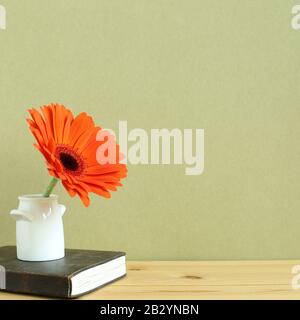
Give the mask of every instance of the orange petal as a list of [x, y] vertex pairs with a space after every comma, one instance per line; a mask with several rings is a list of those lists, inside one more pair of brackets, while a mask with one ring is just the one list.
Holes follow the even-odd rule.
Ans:
[[51, 138], [53, 138], [55, 141], [55, 135], [53, 123], [54, 122], [53, 117], [53, 110], [52, 105], [48, 106], [45, 106], [41, 107], [42, 112], [44, 116], [46, 128], [49, 140]]
[[66, 181], [62, 181], [62, 183], [65, 188], [71, 197], [74, 197], [76, 194], [75, 190], [69, 186], [69, 185]]
[[[74, 145], [74, 148], [79, 150], [78, 151], [78, 152], [82, 152], [92, 143], [96, 141], [96, 136], [100, 129], [101, 131], [100, 127], [92, 127], [94, 128], [87, 129], [78, 139]], [[96, 152], [95, 153], [96, 155]]]
[[[36, 110], [34, 109], [30, 109], [28, 110], [32, 118], [34, 123], [41, 133], [42, 137], [46, 144], [47, 143], [48, 137], [46, 129], [45, 121], [44, 120], [40, 113]], [[33, 123], [29, 121], [29, 124], [31, 124]]]
[[76, 116], [71, 125], [70, 129], [69, 144], [72, 146], [76, 145], [75, 144], [82, 134], [84, 134], [86, 130], [87, 130], [94, 127], [94, 123], [92, 118], [85, 113], [81, 113], [77, 116]]

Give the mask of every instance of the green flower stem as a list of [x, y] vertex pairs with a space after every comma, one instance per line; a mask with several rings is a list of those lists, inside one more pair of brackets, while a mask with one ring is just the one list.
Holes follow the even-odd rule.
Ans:
[[56, 178], [52, 178], [52, 179], [45, 192], [43, 195], [43, 197], [49, 197], [51, 194], [54, 188], [59, 180]]

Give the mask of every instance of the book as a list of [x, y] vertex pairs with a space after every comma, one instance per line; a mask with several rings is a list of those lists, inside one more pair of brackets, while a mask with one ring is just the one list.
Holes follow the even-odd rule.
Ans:
[[18, 260], [16, 254], [16, 247], [12, 246], [0, 247], [0, 290], [11, 292], [62, 298], [75, 298], [93, 291], [126, 275], [126, 270], [125, 253], [121, 252], [84, 250], [74, 249], [66, 249], [64, 258], [57, 260], [42, 262], [29, 262]]

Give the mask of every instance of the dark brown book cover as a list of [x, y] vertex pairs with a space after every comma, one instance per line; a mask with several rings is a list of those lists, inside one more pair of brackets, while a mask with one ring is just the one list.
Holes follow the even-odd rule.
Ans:
[[[122, 252], [102, 251], [71, 249], [66, 249], [64, 258], [57, 260], [42, 262], [26, 262], [17, 259], [15, 246], [0, 247], [0, 264], [2, 272], [5, 270], [5, 289], [0, 289], [10, 292], [30, 294], [64, 298], [74, 298], [78, 296], [71, 296], [72, 289], [71, 286], [71, 279], [74, 275], [91, 268], [113, 260], [126, 255]], [[88, 293], [86, 292], [80, 295]]]

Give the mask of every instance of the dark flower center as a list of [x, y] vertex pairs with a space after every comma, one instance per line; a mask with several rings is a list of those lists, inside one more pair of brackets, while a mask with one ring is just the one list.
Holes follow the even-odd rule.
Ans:
[[78, 170], [79, 166], [79, 163], [76, 161], [78, 160], [71, 155], [66, 153], [61, 152], [59, 155], [60, 160], [63, 165], [65, 169], [72, 171], [74, 171]]
[[58, 145], [56, 148], [56, 156], [60, 161], [63, 167], [65, 172], [70, 174], [74, 176], [78, 176], [82, 175], [85, 171], [86, 166], [85, 161], [81, 154], [80, 154], [75, 150], [71, 147], [66, 145]]

